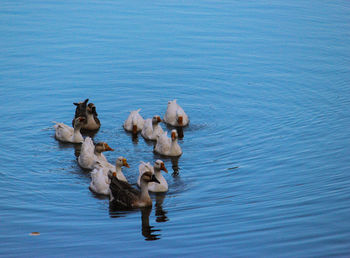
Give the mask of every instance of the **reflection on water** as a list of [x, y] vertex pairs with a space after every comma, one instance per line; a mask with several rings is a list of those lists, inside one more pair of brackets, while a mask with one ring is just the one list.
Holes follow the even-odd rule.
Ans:
[[146, 242], [147, 241], [157, 240], [160, 239], [160, 234], [155, 233], [158, 232], [160, 232], [160, 229], [154, 229], [154, 226], [150, 226], [149, 221], [149, 217], [152, 210], [152, 207], [146, 207], [148, 208], [144, 208], [140, 209], [141, 213], [142, 227], [142, 234], [145, 238]]
[[81, 150], [81, 144], [75, 144], [74, 147], [74, 154], [76, 158], [78, 158], [80, 154]]
[[154, 226], [151, 226], [149, 220], [150, 215], [152, 210], [152, 207], [148, 207], [137, 209], [126, 209], [123, 207], [115, 205], [110, 205], [109, 210], [109, 214], [111, 218], [118, 218], [127, 216], [128, 213], [140, 211], [141, 213], [141, 232], [142, 236], [144, 236], [146, 241], [151, 241], [160, 239], [160, 234], [156, 232], [162, 231], [159, 229], [155, 229]]
[[165, 222], [169, 220], [167, 216], [166, 217], [167, 211], [163, 210], [163, 209], [162, 205], [166, 195], [165, 193], [158, 193], [155, 195], [156, 199], [155, 204], [155, 208], [156, 222]]
[[122, 207], [116, 208], [118, 207], [112, 206], [110, 204], [109, 211], [109, 216], [112, 218], [116, 218], [125, 217], [129, 212], [130, 214], [130, 210], [124, 209]]

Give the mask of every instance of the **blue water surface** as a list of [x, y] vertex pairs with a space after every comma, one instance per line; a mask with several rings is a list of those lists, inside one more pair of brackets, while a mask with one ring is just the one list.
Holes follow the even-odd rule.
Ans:
[[[350, 137], [349, 133], [350, 75], [350, 1], [276, 1], [208, 1], [95, 1], [91, 0], [57, 1], [19, 1], [2, 0], [0, 6], [0, 153], [1, 159], [0, 178], [0, 257], [99, 257], [103, 256], [126, 257], [162, 257], [166, 256], [195, 257], [269, 256], [280, 257], [350, 256]], [[152, 153], [152, 145], [140, 136], [135, 141], [121, 126], [131, 110], [142, 108], [141, 115], [145, 118], [164, 114], [169, 100], [177, 99], [192, 120], [180, 142], [184, 154], [178, 159], [163, 159], [169, 171], [165, 176], [169, 184], [169, 191], [164, 195], [152, 195], [153, 207], [150, 212], [109, 210], [109, 200], [94, 195], [88, 188], [90, 181], [89, 173], [80, 168], [75, 159], [80, 147], [55, 141], [52, 120], [70, 124], [74, 114], [74, 104], [87, 98], [96, 105], [102, 127], [94, 137], [94, 142], [105, 141], [116, 151], [105, 154], [110, 163], [123, 154], [131, 167], [123, 170], [130, 183], [136, 183], [140, 160], [152, 162], [160, 157]], [[39, 236], [31, 236], [30, 232], [40, 232]]]

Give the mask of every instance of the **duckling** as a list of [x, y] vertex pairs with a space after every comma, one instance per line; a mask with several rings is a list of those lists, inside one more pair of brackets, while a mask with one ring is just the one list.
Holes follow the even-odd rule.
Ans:
[[74, 128], [71, 127], [62, 123], [57, 122], [53, 121], [53, 123], [57, 123], [54, 125], [55, 131], [55, 135], [56, 139], [63, 142], [78, 143], [82, 143], [84, 140], [80, 132], [81, 127], [86, 118], [83, 117], [79, 117], [74, 120]]
[[161, 120], [160, 116], [157, 115], [152, 118], [152, 119], [150, 118], [145, 120], [144, 125], [142, 129], [141, 134], [146, 140], [157, 140], [157, 137], [163, 133], [163, 129], [162, 128], [159, 124], [162, 120]]
[[135, 111], [131, 111], [130, 115], [128, 117], [125, 121], [123, 126], [126, 131], [129, 131], [133, 133], [133, 134], [137, 134], [140, 130], [141, 131], [144, 125], [144, 120], [140, 114], [139, 115], [139, 111], [142, 109], [139, 109]]
[[86, 169], [90, 169], [90, 170], [94, 168], [95, 161], [100, 161], [102, 165], [104, 163], [108, 163], [107, 159], [105, 157], [102, 153], [102, 152], [107, 151], [115, 151], [108, 144], [104, 142], [100, 142], [95, 145], [93, 143], [90, 137], [86, 137], [86, 138], [82, 145], [80, 154], [78, 158], [78, 163], [81, 167]]
[[178, 100], [174, 99], [173, 101], [169, 101], [168, 104], [166, 112], [164, 118], [164, 122], [173, 126], [177, 126], [182, 127], [187, 126], [189, 123], [189, 119], [187, 115], [183, 109], [175, 102]]
[[178, 143], [178, 135], [176, 129], [171, 130], [171, 138], [167, 137], [167, 132], [163, 133], [162, 135], [157, 138], [157, 142], [154, 149], [155, 152], [166, 156], [178, 156], [182, 155], [182, 150]]
[[89, 100], [89, 99], [84, 100], [86, 101], [80, 102], [74, 102], [73, 104], [76, 106], [75, 115], [72, 121], [72, 126], [74, 126], [74, 122], [77, 117], [85, 117], [86, 119], [86, 110], [87, 104]]
[[141, 175], [140, 185], [141, 191], [136, 190], [128, 184], [117, 179], [116, 174], [117, 173], [113, 173], [110, 185], [110, 204], [113, 205], [122, 206], [126, 208], [133, 208], [148, 207], [152, 206], [152, 201], [148, 192], [148, 186], [149, 182], [155, 182], [160, 183], [149, 168]]
[[143, 173], [147, 170], [146, 166], [152, 169], [156, 178], [158, 179], [160, 183], [158, 184], [152, 182], [148, 184], [148, 190], [152, 192], [164, 192], [168, 191], [168, 184], [166, 180], [163, 176], [161, 172], [161, 170], [165, 171], [167, 174], [168, 172], [162, 160], [156, 160], [153, 167], [151, 166], [149, 162], [146, 163], [142, 162], [139, 166], [139, 175], [137, 184], [140, 186], [140, 180]]
[[98, 114], [97, 114], [95, 105], [93, 103], [89, 103], [86, 109], [86, 114], [87, 120], [86, 118], [86, 123], [83, 124], [82, 128], [88, 130], [94, 131], [99, 129], [101, 125], [100, 120], [97, 118]]

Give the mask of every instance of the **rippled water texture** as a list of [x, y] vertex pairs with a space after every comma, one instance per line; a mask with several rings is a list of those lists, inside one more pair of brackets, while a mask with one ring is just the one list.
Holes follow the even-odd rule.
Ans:
[[[1, 142], [0, 256], [31, 257], [64, 256], [72, 257], [91, 256], [211, 256], [278, 256], [297, 257], [350, 255], [350, 151], [349, 146], [350, 52], [350, 3], [346, 1], [125, 1], [5, 1], [0, 3], [0, 118]], [[54, 139], [53, 120], [70, 124], [74, 114], [73, 102], [81, 101], [88, 97], [96, 105], [102, 127], [94, 137], [94, 142], [105, 141], [116, 151], [105, 154], [112, 163], [120, 154], [126, 157], [131, 167], [123, 170], [130, 182], [136, 183], [139, 160], [152, 162], [159, 157], [152, 152], [153, 145], [140, 137], [134, 139], [122, 129], [122, 124], [131, 110], [142, 108], [141, 114], [145, 119], [159, 113], [163, 117], [168, 101], [176, 98], [190, 117], [191, 122], [180, 142], [184, 154], [178, 159], [163, 159], [170, 173], [165, 175], [170, 191], [164, 195], [152, 195], [153, 208], [140, 211], [109, 210], [109, 201], [89, 192], [90, 175], [78, 166], [76, 158], [79, 148], [70, 144], [62, 144]]]

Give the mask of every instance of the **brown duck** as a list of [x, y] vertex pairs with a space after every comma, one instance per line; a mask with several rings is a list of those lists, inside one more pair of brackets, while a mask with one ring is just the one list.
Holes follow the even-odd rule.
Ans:
[[154, 175], [151, 170], [147, 170], [149, 171], [144, 172], [140, 180], [140, 186], [141, 190], [140, 191], [134, 188], [129, 184], [125, 182], [118, 180], [115, 172], [111, 178], [110, 189], [110, 204], [113, 205], [120, 206], [124, 208], [133, 208], [148, 207], [152, 206], [152, 201], [149, 194], [148, 189], [148, 182], [155, 182], [159, 183], [158, 179]]

